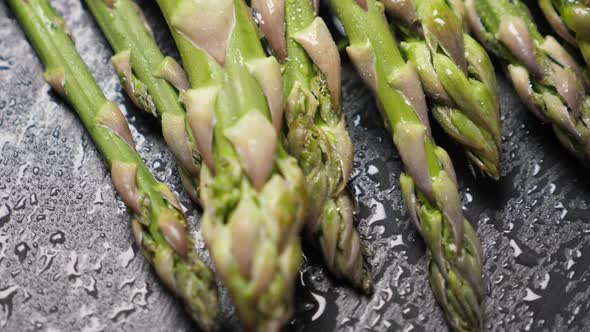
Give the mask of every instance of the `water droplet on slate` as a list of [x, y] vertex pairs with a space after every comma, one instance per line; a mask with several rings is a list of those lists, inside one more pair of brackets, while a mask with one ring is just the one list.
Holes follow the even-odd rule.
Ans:
[[15, 248], [15, 253], [18, 257], [19, 258], [19, 262], [22, 263], [25, 259], [30, 249], [29, 245], [26, 243], [24, 242], [20, 242], [22, 243], [17, 244]]
[[59, 244], [63, 244], [65, 241], [65, 233], [60, 230], [59, 230], [52, 234], [51, 233], [50, 240], [49, 238], [50, 243], [54, 245]]

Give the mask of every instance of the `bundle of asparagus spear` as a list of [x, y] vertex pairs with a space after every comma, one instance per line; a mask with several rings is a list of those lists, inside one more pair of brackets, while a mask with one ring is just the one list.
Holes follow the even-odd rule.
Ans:
[[[445, 150], [435, 144], [430, 131], [426, 102], [416, 65], [404, 59], [384, 16], [384, 4], [375, 0], [332, 0], [332, 5], [351, 42], [346, 51], [362, 78], [376, 95], [384, 114], [385, 120], [392, 132], [394, 141], [406, 169], [400, 180], [404, 197], [412, 220], [424, 239], [431, 259], [430, 266], [431, 285], [435, 295], [453, 328], [463, 331], [479, 330], [482, 320], [481, 304], [484, 296], [481, 275], [482, 254], [478, 238], [471, 225], [463, 216], [454, 168], [449, 156]], [[450, 60], [442, 63], [450, 71], [458, 67]]]
[[499, 104], [496, 92], [496, 83], [494, 69], [486, 52], [476, 41], [464, 32], [464, 18], [454, 13], [462, 13], [461, 7], [452, 8], [445, 0], [387, 0], [383, 2], [387, 12], [394, 18], [396, 29], [401, 37], [401, 47], [409, 63], [416, 67], [426, 94], [430, 102], [430, 107], [435, 118], [446, 132], [464, 147], [471, 163], [485, 174], [497, 179], [500, 174], [501, 132]]
[[[165, 141], [175, 157], [185, 190], [202, 208], [201, 229], [217, 274], [227, 288], [246, 330], [278, 331], [290, 320], [293, 311], [294, 285], [302, 260], [302, 228], [310, 246], [319, 248], [329, 272], [367, 294], [373, 287], [364, 246], [354, 224], [356, 200], [348, 190], [353, 158], [353, 143], [346, 129], [342, 102], [340, 54], [327, 26], [318, 15], [318, 1], [308, 0], [195, 0], [157, 0], [180, 53], [183, 66], [160, 51], [138, 5], [132, 0], [85, 0], [89, 8], [114, 51], [112, 63], [126, 93], [137, 107], [159, 118]], [[500, 177], [501, 129], [495, 73], [485, 49], [501, 58], [522, 102], [542, 120], [550, 123], [562, 144], [587, 165], [590, 161], [590, 84], [583, 66], [554, 37], [540, 35], [527, 6], [519, 0], [334, 0], [330, 2], [348, 37], [347, 55], [376, 98], [406, 171], [400, 176], [401, 188], [408, 211], [428, 250], [431, 287], [452, 329], [459, 331], [480, 331], [483, 318], [482, 252], [476, 232], [463, 214], [456, 175], [450, 155], [433, 140], [428, 110], [445, 131], [463, 147], [472, 166], [492, 178]], [[78, 54], [63, 21], [47, 0], [8, 0], [46, 68], [45, 79], [76, 110], [110, 168], [114, 186], [130, 210], [135, 239], [165, 285], [182, 300], [187, 310], [203, 330], [215, 330], [219, 310], [214, 273], [199, 259], [181, 207], [173, 193], [151, 175], [135, 148], [127, 123], [116, 105], [107, 101]], [[587, 62], [590, 57], [590, 3], [582, 0], [539, 0], [539, 5], [558, 34], [580, 52]], [[469, 36], [470, 31], [485, 47]]]
[[51, 87], [75, 109], [111, 170], [112, 180], [115, 188], [131, 212], [133, 234], [146, 259], [152, 264], [162, 282], [182, 300], [188, 312], [204, 330], [210, 330], [215, 327], [218, 313], [217, 289], [213, 273], [199, 258], [182, 209], [176, 197], [167, 186], [157, 181], [146, 167], [137, 151], [127, 123], [117, 105], [107, 100], [77, 52], [64, 21], [51, 6], [47, 0], [10, 0], [9, 2], [22, 26], [46, 68], [45, 79]]
[[540, 34], [529, 10], [523, 2], [516, 0], [465, 0], [465, 6], [473, 32], [489, 51], [495, 54], [505, 62], [508, 74], [524, 105], [542, 121], [551, 124], [558, 139], [566, 149], [576, 156], [584, 165], [590, 165], [590, 97], [587, 93], [590, 84], [585, 72], [572, 55], [554, 38], [550, 36], [544, 37]]
[[287, 148], [298, 159], [306, 178], [307, 187], [310, 197], [310, 211], [307, 224], [308, 233], [313, 241], [318, 241], [328, 268], [337, 276], [347, 280], [364, 292], [371, 292], [372, 280], [363, 254], [364, 250], [358, 233], [353, 224], [356, 202], [346, 187], [352, 170], [353, 146], [345, 126], [344, 115], [341, 108], [341, 65], [337, 47], [324, 21], [316, 16], [317, 10], [311, 0], [253, 0], [252, 7], [260, 16], [261, 29], [274, 52], [281, 62], [283, 67], [286, 124], [285, 129]]

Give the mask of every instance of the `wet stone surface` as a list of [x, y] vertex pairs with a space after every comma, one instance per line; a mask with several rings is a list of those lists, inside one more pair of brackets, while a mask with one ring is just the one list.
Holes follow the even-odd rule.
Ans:
[[[187, 330], [195, 328], [176, 301], [163, 288], [133, 242], [127, 212], [112, 187], [110, 177], [100, 157], [74, 112], [61, 102], [42, 79], [43, 68], [4, 2], [0, 3], [0, 331], [64, 330], [83, 331], [118, 330]], [[549, 128], [542, 126], [524, 110], [502, 72], [497, 73], [502, 106], [504, 132], [502, 178], [497, 182], [473, 177], [465, 162], [465, 156], [435, 127], [436, 140], [450, 152], [457, 168], [467, 217], [476, 228], [484, 244], [486, 277], [485, 330], [496, 331], [582, 330], [590, 326], [590, 225], [587, 220], [590, 188], [587, 171], [559, 147]], [[330, 279], [316, 254], [308, 250], [297, 291], [296, 313], [289, 329], [296, 331], [338, 330], [343, 331], [363, 330], [446, 331], [446, 324], [429, 288], [424, 245], [409, 221], [400, 193], [398, 179], [403, 167], [370, 95], [347, 63], [344, 72], [344, 107], [356, 150], [352, 187], [360, 202], [359, 229], [373, 255], [371, 259], [376, 286], [375, 295], [366, 298]], [[135, 110], [124, 96], [109, 62], [111, 51], [84, 7], [77, 1], [53, 1], [68, 23], [82, 55], [108, 97], [123, 106], [139, 150], [156, 177], [170, 185], [179, 195], [199, 239], [199, 213], [183, 191], [170, 153], [166, 150], [157, 122]], [[166, 54], [176, 56], [169, 34], [154, 5], [144, 0], [143, 7]], [[226, 294], [223, 290], [223, 328], [236, 331], [238, 324]]]

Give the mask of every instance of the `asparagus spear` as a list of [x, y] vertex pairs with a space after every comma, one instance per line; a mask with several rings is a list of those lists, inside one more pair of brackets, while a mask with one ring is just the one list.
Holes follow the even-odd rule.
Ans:
[[287, 98], [285, 110], [286, 114], [286, 141], [289, 152], [297, 158], [305, 175], [311, 204], [307, 227], [309, 236], [319, 244], [328, 267], [335, 276], [345, 279], [364, 292], [371, 292], [372, 280], [363, 254], [364, 250], [358, 233], [353, 224], [356, 202], [347, 189], [353, 162], [353, 144], [346, 130], [344, 115], [341, 108], [341, 68], [338, 50], [323, 20], [315, 15], [312, 0], [285, 1], [281, 0], [253, 0], [252, 7], [260, 16], [261, 27], [274, 52], [280, 59], [283, 66], [284, 94]]
[[157, 181], [152, 175], [137, 152], [128, 126], [122, 113], [115, 104], [107, 100], [83, 62], [66, 30], [64, 21], [46, 0], [10, 0], [9, 2], [22, 26], [46, 68], [45, 78], [51, 87], [73, 106], [111, 169], [113, 184], [132, 213], [132, 227], [135, 238], [146, 258], [154, 267], [161, 279], [176, 295], [182, 299], [189, 313], [205, 331], [214, 328], [218, 309], [217, 291], [212, 272], [199, 258], [194, 248], [194, 240], [189, 233], [187, 222], [177, 199], [167, 186]]
[[398, 30], [402, 38], [401, 46], [407, 58], [417, 69], [430, 104], [433, 115], [446, 132], [463, 146], [472, 165], [491, 177], [498, 179], [501, 151], [501, 130], [499, 104], [496, 92], [496, 83], [493, 65], [484, 49], [472, 38], [463, 32], [462, 19], [456, 15], [446, 0], [407, 0], [401, 1], [383, 0], [387, 12], [396, 19]]
[[590, 97], [586, 92], [589, 86], [587, 77], [571, 55], [551, 36], [543, 37], [538, 30], [527, 7], [521, 1], [501, 0], [466, 0], [465, 3], [473, 32], [489, 51], [494, 53], [506, 62], [509, 75], [523, 103], [540, 119], [551, 124], [558, 139], [565, 147], [586, 165], [590, 165]]
[[406, 169], [400, 180], [405, 201], [412, 219], [424, 239], [430, 258], [430, 276], [432, 289], [453, 328], [462, 331], [474, 331], [480, 328], [482, 319], [481, 304], [484, 297], [481, 276], [481, 249], [477, 235], [463, 215], [454, 169], [446, 151], [436, 145], [430, 134], [425, 99], [414, 64], [405, 62], [398, 48], [384, 16], [384, 5], [377, 0], [332, 0], [332, 5], [347, 33], [351, 44], [345, 49], [359, 73], [378, 98], [387, 124], [393, 133], [393, 139]]
[[302, 257], [299, 233], [305, 217], [306, 194], [304, 177], [295, 159], [287, 154], [279, 141], [282, 119], [282, 82], [279, 62], [273, 57], [266, 58], [248, 7], [243, 0], [157, 0], [170, 27], [189, 77], [191, 88], [181, 94], [195, 138], [203, 156], [200, 191], [204, 212], [202, 223], [203, 234], [218, 271], [229, 290], [239, 315], [247, 330], [276, 331], [290, 318], [293, 306], [294, 281], [298, 275]]
[[539, 0], [539, 5], [550, 24], [556, 32], [561, 37], [572, 46], [579, 48], [587, 65], [590, 65], [590, 0]]
[[[162, 129], [165, 140], [176, 158], [183, 185], [192, 198], [197, 202], [201, 158], [193, 136], [187, 123], [186, 113], [179, 99], [178, 91], [183, 91], [187, 89], [189, 84], [185, 72], [173, 58], [163, 56], [152, 35], [151, 30], [145, 21], [140, 9], [133, 0], [85, 0], [88, 6], [112, 47], [117, 54], [111, 59], [123, 86], [130, 98], [137, 107], [147, 112], [161, 117]], [[171, 81], [172, 85], [165, 80]]]

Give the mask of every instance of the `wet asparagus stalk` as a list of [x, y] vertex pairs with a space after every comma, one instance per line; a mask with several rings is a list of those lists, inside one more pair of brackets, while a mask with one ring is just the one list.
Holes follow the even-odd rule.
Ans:
[[400, 180], [405, 201], [412, 219], [424, 240], [430, 257], [430, 278], [433, 291], [453, 328], [460, 331], [475, 331], [480, 329], [482, 320], [481, 306], [484, 296], [481, 275], [481, 263], [482, 255], [479, 240], [470, 223], [464, 218], [454, 170], [448, 154], [433, 141], [427, 119], [427, 106], [414, 63], [404, 61], [384, 16], [384, 5], [377, 0], [332, 0], [332, 6], [345, 29], [350, 41], [347, 52], [358, 72], [378, 98], [387, 124], [392, 131], [394, 141], [406, 169]]
[[9, 3], [46, 68], [45, 79], [53, 89], [72, 105], [98, 147], [111, 170], [113, 184], [132, 214], [132, 227], [135, 238], [146, 258], [153, 266], [163, 283], [182, 299], [188, 312], [204, 330], [211, 330], [215, 325], [218, 309], [217, 290], [212, 272], [199, 258], [194, 248], [194, 240], [190, 235], [187, 222], [177, 199], [167, 186], [157, 181], [145, 165], [136, 150], [127, 122], [118, 107], [113, 103], [107, 100], [76, 50], [73, 41], [67, 33], [64, 21], [46, 0], [10, 0]]
[[181, 94], [193, 133], [204, 161], [201, 170], [201, 185], [200, 192], [203, 206], [202, 231], [218, 271], [229, 290], [239, 315], [247, 330], [276, 331], [289, 320], [293, 309], [294, 281], [298, 275], [302, 257], [299, 233], [305, 217], [306, 205], [305, 180], [296, 160], [287, 154], [279, 140], [283, 108], [282, 82], [279, 62], [275, 58], [265, 56], [250, 10], [243, 0], [157, 0], [179, 49], [190, 82], [191, 88]]
[[176, 158], [183, 185], [194, 201], [198, 203], [198, 191], [201, 157], [188, 123], [186, 113], [180, 101], [178, 91], [188, 90], [189, 84], [186, 74], [179, 64], [171, 57], [164, 57], [156, 44], [149, 27], [145, 21], [140, 9], [133, 0], [86, 0], [87, 4], [110, 44], [116, 53], [111, 60], [125, 90], [134, 104], [139, 108], [151, 114], [160, 116], [164, 138]]
[[521, 1], [501, 0], [466, 0], [465, 4], [473, 32], [489, 51], [494, 53], [507, 63], [507, 70], [515, 88], [523, 103], [541, 120], [551, 124], [557, 137], [564, 147], [586, 165], [590, 165], [590, 96], [586, 93], [589, 87], [588, 80], [583, 70], [569, 53], [551, 36], [543, 37], [539, 32], [527, 7]]
[[539, 5], [548, 21], [558, 35], [571, 45], [579, 49], [583, 56], [587, 66], [590, 66], [590, 0], [539, 0]]
[[485, 50], [475, 40], [465, 33], [461, 17], [457, 16], [454, 9], [444, 0], [382, 0], [388, 13], [395, 18], [397, 29], [402, 39], [401, 46], [407, 58], [417, 69], [430, 104], [430, 108], [435, 118], [447, 133], [463, 146], [472, 165], [492, 178], [498, 178], [501, 152], [501, 130], [499, 104], [496, 92], [496, 82], [494, 68]]
[[353, 223], [356, 204], [355, 199], [347, 189], [353, 162], [353, 145], [345, 126], [345, 121], [341, 106], [341, 67], [338, 49], [323, 20], [315, 15], [312, 0], [253, 0], [252, 6], [259, 16], [262, 29], [268, 42], [283, 65], [286, 129], [287, 147], [290, 153], [298, 159], [305, 175], [310, 199], [310, 212], [306, 226], [311, 239], [321, 248], [326, 265], [335, 276], [349, 281], [352, 285], [365, 292], [372, 291], [372, 280], [363, 254], [365, 250]]

